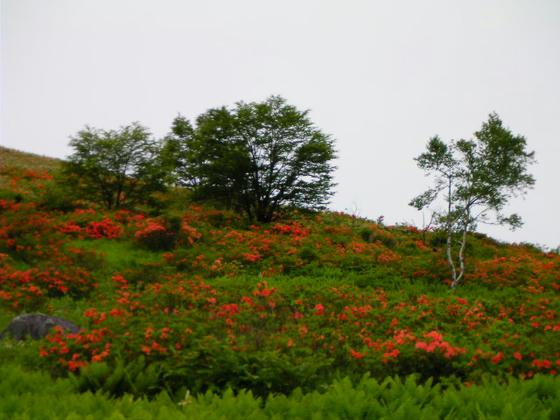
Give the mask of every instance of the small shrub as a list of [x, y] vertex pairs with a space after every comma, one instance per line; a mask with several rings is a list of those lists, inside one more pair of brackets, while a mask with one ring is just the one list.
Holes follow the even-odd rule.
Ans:
[[92, 238], [96, 239], [107, 238], [112, 239], [121, 237], [123, 233], [122, 227], [105, 216], [101, 222], [91, 222], [86, 228], [86, 233]]
[[309, 263], [314, 261], [318, 259], [317, 251], [310, 247], [305, 247], [300, 251], [300, 255], [301, 259]]
[[145, 263], [134, 269], [128, 270], [127, 269], [125, 277], [130, 285], [135, 286], [142, 290], [144, 289], [146, 285], [151, 284], [157, 283], [161, 278], [162, 274], [166, 273], [166, 269], [157, 263]]
[[438, 248], [446, 246], [447, 240], [447, 233], [444, 231], [437, 231], [430, 235], [430, 236], [428, 240], [429, 245], [435, 248]]
[[365, 243], [366, 242], [370, 242], [371, 229], [369, 228], [364, 228], [360, 230], [359, 235]]
[[169, 232], [162, 224], [152, 219], [149, 224], [135, 233], [135, 239], [144, 247], [152, 251], [166, 251], [171, 250], [175, 247], [176, 239], [176, 234]]
[[360, 236], [365, 242], [370, 243], [375, 243], [379, 241], [381, 243], [385, 246], [390, 249], [394, 248], [397, 244], [395, 237], [389, 232], [384, 231], [379, 229], [375, 229], [365, 228], [360, 231]]
[[12, 201], [16, 203], [19, 203], [23, 201], [23, 195], [9, 190], [3, 190], [5, 191], [0, 191], [0, 200], [8, 201]]
[[62, 179], [55, 182], [50, 182], [38, 201], [38, 206], [43, 209], [49, 211], [60, 211], [66, 213], [73, 211], [78, 208], [83, 207], [83, 202], [79, 202], [79, 196], [77, 195], [71, 190], [64, 185], [66, 185]]
[[181, 216], [175, 215], [171, 215], [165, 218], [165, 226], [170, 233], [178, 234], [180, 232], [182, 224], [183, 224], [183, 219]]

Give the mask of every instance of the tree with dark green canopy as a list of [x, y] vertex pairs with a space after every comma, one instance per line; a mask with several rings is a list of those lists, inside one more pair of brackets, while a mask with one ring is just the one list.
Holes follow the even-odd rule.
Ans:
[[[510, 199], [515, 196], [524, 194], [535, 182], [534, 177], [527, 172], [527, 166], [534, 162], [534, 151], [529, 152], [526, 147], [526, 139], [519, 135], [513, 135], [511, 131], [503, 126], [502, 122], [496, 113], [492, 113], [479, 131], [474, 134], [475, 139], [452, 141], [447, 145], [437, 136], [431, 138], [427, 145], [427, 151], [415, 158], [417, 165], [428, 174], [435, 177], [435, 185], [411, 201], [410, 205], [422, 210], [434, 203], [439, 196], [443, 195], [444, 210], [434, 212], [437, 221], [447, 234], [447, 259], [451, 268], [452, 278], [451, 288], [455, 288], [463, 277], [465, 272], [464, 255], [468, 232], [474, 231], [478, 222], [507, 225], [514, 229], [521, 226], [521, 218], [516, 214], [505, 216], [503, 212]], [[455, 259], [452, 252], [455, 236], [459, 247]], [[458, 271], [455, 263], [458, 258]]]
[[163, 163], [167, 169], [171, 183], [180, 186], [192, 186], [189, 169], [189, 152], [192, 146], [194, 130], [190, 122], [184, 117], [180, 115], [174, 119], [172, 124], [171, 133], [164, 138], [162, 151], [161, 155]]
[[71, 139], [70, 145], [75, 151], [64, 164], [64, 171], [68, 174], [78, 176], [76, 182], [81, 194], [110, 208], [118, 208], [126, 205], [130, 205], [146, 200], [150, 193], [163, 190], [165, 186], [165, 169], [161, 161], [161, 148], [159, 142], [153, 139], [149, 131], [138, 123], [134, 123], [116, 130], [101, 130], [87, 126]]
[[165, 150], [181, 165], [177, 171], [179, 182], [192, 188], [194, 197], [209, 200], [215, 200], [227, 206], [246, 213], [249, 219], [268, 223], [283, 206], [313, 209], [324, 207], [332, 193], [332, 172], [334, 168], [331, 163], [335, 156], [332, 139], [314, 126], [308, 117], [308, 111], [300, 111], [278, 96], [273, 96], [260, 103], [238, 103], [232, 108], [222, 107], [209, 110], [198, 117], [194, 128], [182, 117], [177, 117], [174, 122], [172, 135], [168, 138]]

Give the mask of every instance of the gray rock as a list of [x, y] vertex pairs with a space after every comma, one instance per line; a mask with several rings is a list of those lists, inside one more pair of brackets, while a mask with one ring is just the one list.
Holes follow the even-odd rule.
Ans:
[[22, 340], [28, 335], [33, 339], [38, 340], [44, 338], [54, 326], [60, 326], [68, 332], [74, 334], [78, 333], [81, 328], [73, 323], [64, 319], [39, 313], [37, 314], [25, 314], [15, 317], [6, 328], [0, 334], [0, 341], [9, 333], [13, 340]]

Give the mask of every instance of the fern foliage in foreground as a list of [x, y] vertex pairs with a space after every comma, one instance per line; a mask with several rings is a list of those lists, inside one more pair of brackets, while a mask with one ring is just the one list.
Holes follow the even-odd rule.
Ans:
[[552, 419], [560, 417], [560, 377], [538, 375], [531, 381], [512, 380], [506, 384], [499, 384], [494, 380], [488, 380], [483, 384], [444, 390], [430, 381], [420, 386], [413, 375], [403, 379], [388, 378], [381, 382], [366, 376], [354, 386], [348, 378], [336, 381], [323, 393], [316, 392], [306, 393], [296, 390], [291, 395], [271, 395], [264, 399], [253, 396], [251, 392], [242, 391], [235, 395], [230, 389], [220, 396], [211, 392], [194, 397], [188, 393], [179, 401], [175, 401], [163, 392], [152, 400], [136, 399], [129, 395], [114, 399], [98, 392], [75, 393], [72, 383], [69, 379], [53, 380], [45, 374], [25, 371], [15, 366], [5, 365], [0, 368], [0, 419], [46, 419], [50, 420], [61, 419], [209, 419], [368, 419]]

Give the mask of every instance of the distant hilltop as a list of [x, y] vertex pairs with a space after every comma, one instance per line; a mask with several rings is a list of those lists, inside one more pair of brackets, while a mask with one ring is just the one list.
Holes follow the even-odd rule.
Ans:
[[32, 170], [36, 170], [42, 172], [50, 172], [60, 168], [62, 160], [60, 159], [43, 156], [31, 153], [24, 152], [13, 149], [0, 146], [0, 166], [19, 168]]

